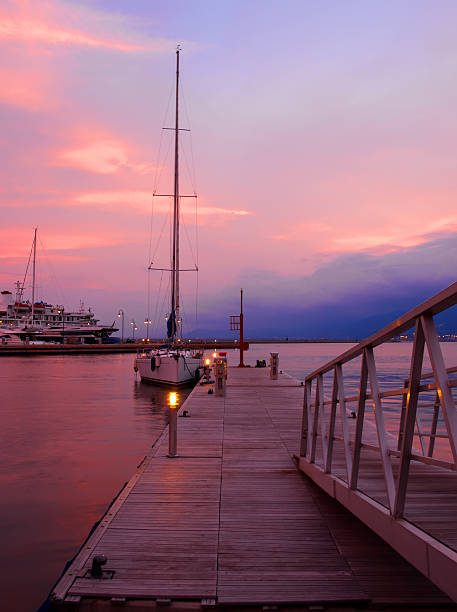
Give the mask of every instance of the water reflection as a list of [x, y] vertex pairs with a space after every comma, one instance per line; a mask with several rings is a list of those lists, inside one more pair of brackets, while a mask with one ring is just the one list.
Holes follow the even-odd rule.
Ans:
[[160, 435], [163, 429], [168, 423], [168, 400], [170, 392], [176, 392], [178, 395], [178, 401], [181, 406], [192, 390], [192, 386], [179, 389], [172, 387], [159, 387], [145, 383], [139, 380], [135, 380], [133, 386], [133, 397], [135, 401], [134, 410], [138, 423], [144, 424], [149, 427], [152, 434]]
[[[0, 520], [3, 536], [0, 551], [0, 579], [4, 609], [20, 612], [36, 609], [45, 597], [67, 561], [75, 554], [93, 524], [100, 516], [162, 432], [168, 417], [167, 390], [135, 381], [131, 355], [45, 356], [37, 358], [15, 357], [2, 359], [0, 378], [2, 397], [0, 412]], [[182, 401], [191, 390], [185, 389], [180, 395]]]
[[[100, 355], [21, 357], [2, 358], [0, 373], [2, 400], [0, 407], [0, 523], [4, 529], [0, 552], [0, 575], [3, 609], [24, 612], [37, 609], [66, 563], [76, 552], [91, 528], [162, 432], [168, 418], [167, 389], [154, 387], [135, 380], [132, 355]], [[245, 355], [245, 362], [254, 366], [257, 359], [269, 359], [269, 352], [279, 352], [280, 368], [301, 380], [315, 369], [349, 348], [350, 344], [282, 344], [278, 345], [253, 345]], [[411, 344], [389, 344], [376, 354], [381, 387], [394, 383], [398, 387], [408, 375]], [[360, 363], [354, 362], [345, 372], [349, 391], [357, 393]], [[441, 345], [447, 365], [457, 364], [457, 342]], [[239, 352], [228, 351], [229, 365], [237, 365]], [[386, 412], [395, 413], [395, 405], [389, 400], [384, 403]], [[179, 390], [181, 404], [192, 389]], [[424, 413], [429, 421], [433, 407]]]

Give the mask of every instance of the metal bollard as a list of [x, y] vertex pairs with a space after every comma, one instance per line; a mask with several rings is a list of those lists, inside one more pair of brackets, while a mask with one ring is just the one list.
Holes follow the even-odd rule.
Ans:
[[177, 456], [177, 414], [178, 410], [177, 393], [170, 393], [168, 398], [169, 408], [169, 448], [168, 457], [173, 458]]
[[103, 578], [103, 567], [107, 562], [107, 556], [103, 555], [98, 555], [93, 558], [92, 562], [92, 566], [90, 572], [91, 576], [97, 578]]
[[214, 364], [215, 386], [215, 396], [225, 396], [226, 378], [226, 358], [216, 358]]
[[277, 379], [278, 377], [279, 365], [279, 354], [277, 353], [270, 353], [270, 379]]

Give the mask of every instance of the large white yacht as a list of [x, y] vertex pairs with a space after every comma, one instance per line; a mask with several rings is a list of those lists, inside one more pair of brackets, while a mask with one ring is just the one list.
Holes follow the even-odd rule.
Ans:
[[[23, 282], [17, 281], [15, 285], [15, 297], [11, 291], [6, 290], [0, 291], [0, 330], [13, 333], [23, 341], [39, 341], [83, 343], [100, 343], [107, 340], [111, 334], [119, 330], [113, 326], [101, 325], [90, 308], [86, 309], [81, 301], [79, 311], [70, 311], [61, 305], [55, 305], [35, 299], [36, 275], [37, 231], [35, 227], [32, 247]], [[32, 269], [31, 276], [32, 295], [30, 300], [24, 298], [25, 285], [30, 265]]]
[[19, 335], [24, 340], [61, 341], [65, 338], [67, 342], [75, 341], [86, 342], [102, 342], [118, 329], [112, 325], [100, 325], [91, 309], [86, 309], [81, 301], [79, 311], [71, 311], [66, 309], [61, 305], [55, 305], [42, 301], [23, 300], [21, 286], [19, 281], [16, 285], [16, 295], [7, 290], [0, 291], [0, 329]]

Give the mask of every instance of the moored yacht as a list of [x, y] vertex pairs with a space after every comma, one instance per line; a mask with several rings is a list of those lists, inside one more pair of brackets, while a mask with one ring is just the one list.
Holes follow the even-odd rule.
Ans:
[[135, 364], [142, 380], [151, 383], [161, 385], [170, 385], [177, 386], [190, 384], [198, 379], [200, 375], [202, 366], [202, 353], [192, 350], [171, 346], [155, 350], [144, 352], [137, 356]]
[[25, 340], [55, 341], [60, 342], [65, 338], [67, 342], [103, 342], [118, 329], [112, 325], [100, 325], [91, 309], [86, 309], [82, 302], [78, 311], [68, 311], [61, 305], [55, 305], [42, 301], [32, 303], [31, 301], [22, 299], [20, 286], [14, 297], [11, 291], [4, 290], [0, 292], [0, 331], [18, 334]]
[[134, 366], [143, 381], [161, 385], [171, 385], [176, 386], [189, 384], [198, 379], [203, 363], [203, 351], [185, 349], [181, 344], [181, 337], [182, 321], [180, 315], [179, 275], [180, 274], [179, 249], [180, 202], [179, 181], [179, 60], [180, 50], [178, 46], [176, 53], [175, 123], [174, 132], [174, 180], [173, 203], [173, 221], [171, 265], [171, 307], [167, 320], [167, 330], [168, 344], [162, 348], [144, 352], [137, 356]]
[[[35, 299], [36, 255], [37, 230], [35, 228], [31, 257], [33, 253], [32, 266], [32, 293], [31, 300], [24, 299], [24, 290], [27, 271], [23, 282], [17, 281], [15, 297], [11, 291], [6, 290], [0, 291], [0, 330], [16, 334], [24, 341], [36, 340], [41, 341], [94, 343], [106, 341], [112, 333], [119, 330], [112, 325], [99, 325], [99, 321], [91, 310], [85, 308], [81, 301], [79, 311], [70, 311], [61, 305], [54, 305], [44, 301]], [[30, 262], [30, 257], [27, 267], [28, 272]]]

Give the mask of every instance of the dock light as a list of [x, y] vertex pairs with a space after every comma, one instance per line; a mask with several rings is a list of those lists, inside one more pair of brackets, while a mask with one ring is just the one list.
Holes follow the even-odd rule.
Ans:
[[217, 353], [215, 352], [212, 354], [213, 358], [216, 358], [217, 357]]
[[178, 396], [176, 392], [170, 392], [168, 396], [169, 412], [169, 448], [168, 457], [172, 458], [176, 457], [177, 453], [177, 412]]
[[205, 362], [204, 371], [206, 382], [207, 383], [211, 382], [210, 381], [210, 359], [206, 357]]
[[152, 322], [149, 318], [150, 317], [146, 317], [144, 321], [144, 323], [146, 326], [147, 336], [148, 341], [149, 339], [149, 327]]

